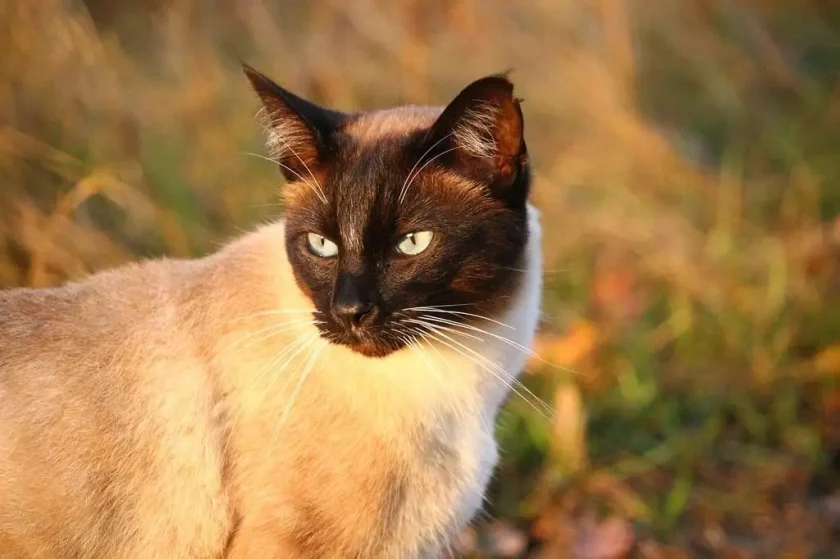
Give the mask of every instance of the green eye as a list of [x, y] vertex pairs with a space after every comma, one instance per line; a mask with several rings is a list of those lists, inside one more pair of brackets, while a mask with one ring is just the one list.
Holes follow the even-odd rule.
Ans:
[[407, 234], [400, 238], [397, 244], [397, 250], [404, 255], [413, 256], [417, 255], [425, 251], [429, 246], [434, 236], [431, 231], [422, 231]]
[[338, 246], [333, 242], [321, 235], [314, 233], [308, 233], [306, 238], [307, 245], [310, 251], [317, 256], [324, 258], [328, 258], [336, 256], [338, 253]]

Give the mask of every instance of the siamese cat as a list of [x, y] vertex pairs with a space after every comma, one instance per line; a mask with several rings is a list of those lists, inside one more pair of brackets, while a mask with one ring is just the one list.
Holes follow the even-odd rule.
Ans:
[[0, 290], [0, 558], [232, 558], [419, 559], [447, 556], [455, 537], [478, 513], [497, 457], [494, 420], [525, 362], [537, 324], [542, 293], [539, 215], [529, 201], [529, 163], [520, 104], [506, 75], [494, 75], [472, 82], [444, 107], [407, 106], [352, 114], [326, 109], [289, 92], [245, 64], [244, 72], [260, 99], [270, 153], [285, 178], [283, 219], [256, 229], [202, 259], [139, 262], [54, 288]]

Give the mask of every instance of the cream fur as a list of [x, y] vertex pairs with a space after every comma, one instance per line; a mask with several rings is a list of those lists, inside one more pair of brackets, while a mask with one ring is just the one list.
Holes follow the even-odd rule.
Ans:
[[[156, 557], [182, 558], [349, 557], [416, 559], [442, 556], [451, 538], [476, 516], [497, 457], [493, 428], [497, 410], [509, 392], [508, 386], [476, 363], [440, 343], [374, 360], [321, 341], [313, 324], [304, 323], [311, 304], [296, 285], [284, 249], [282, 221], [247, 235], [209, 258], [192, 261], [156, 261], [99, 274], [83, 282], [52, 290], [0, 292], [0, 557], [68, 557], [80, 549], [85, 557], [119, 558]], [[507, 311], [494, 319], [512, 326], [487, 330], [530, 348], [538, 320], [541, 291], [540, 225], [536, 210], [529, 207], [530, 237], [522, 282]], [[488, 336], [487, 344], [456, 339], [514, 376], [524, 367], [525, 353]], [[314, 340], [297, 354], [278, 355], [300, 338]], [[315, 530], [328, 527], [331, 541], [321, 543]]]

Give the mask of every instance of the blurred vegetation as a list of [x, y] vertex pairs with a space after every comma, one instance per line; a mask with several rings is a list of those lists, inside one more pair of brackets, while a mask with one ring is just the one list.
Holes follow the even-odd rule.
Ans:
[[536, 168], [535, 196], [545, 222], [546, 311], [539, 351], [554, 367], [537, 360], [522, 380], [557, 411], [551, 423], [524, 399], [512, 398], [498, 425], [504, 455], [492, 488], [487, 515], [464, 539], [465, 552], [483, 556], [610, 558], [617, 557], [834, 557], [840, 548], [840, 388], [840, 6], [830, 1], [533, 0], [521, 4], [499, 0], [305, 2], [254, 0], [6, 0], [0, 11], [0, 286], [50, 285], [140, 257], [203, 255], [231, 236], [277, 214], [280, 177], [274, 166], [247, 153], [262, 153], [260, 132], [251, 117], [259, 106], [237, 66], [241, 57], [303, 96], [342, 109], [375, 108], [400, 103], [444, 103], [471, 79], [512, 67], [525, 112], [527, 136]]

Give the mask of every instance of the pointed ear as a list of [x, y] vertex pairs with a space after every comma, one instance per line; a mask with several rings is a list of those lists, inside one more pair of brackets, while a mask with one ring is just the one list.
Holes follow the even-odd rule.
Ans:
[[513, 96], [513, 85], [505, 75], [494, 75], [477, 80], [462, 90], [445, 109], [430, 130], [424, 142], [425, 148], [464, 175], [490, 186], [494, 191], [498, 192], [512, 185], [523, 171], [527, 162], [527, 151], [524, 139], [524, 124], [519, 100]]
[[263, 107], [258, 116], [265, 129], [270, 156], [280, 165], [281, 171], [288, 181], [308, 180], [310, 171], [322, 163], [332, 149], [331, 136], [345, 118], [341, 112], [328, 110], [301, 98], [282, 88], [263, 74], [243, 62], [242, 68], [251, 85], [262, 101]]

